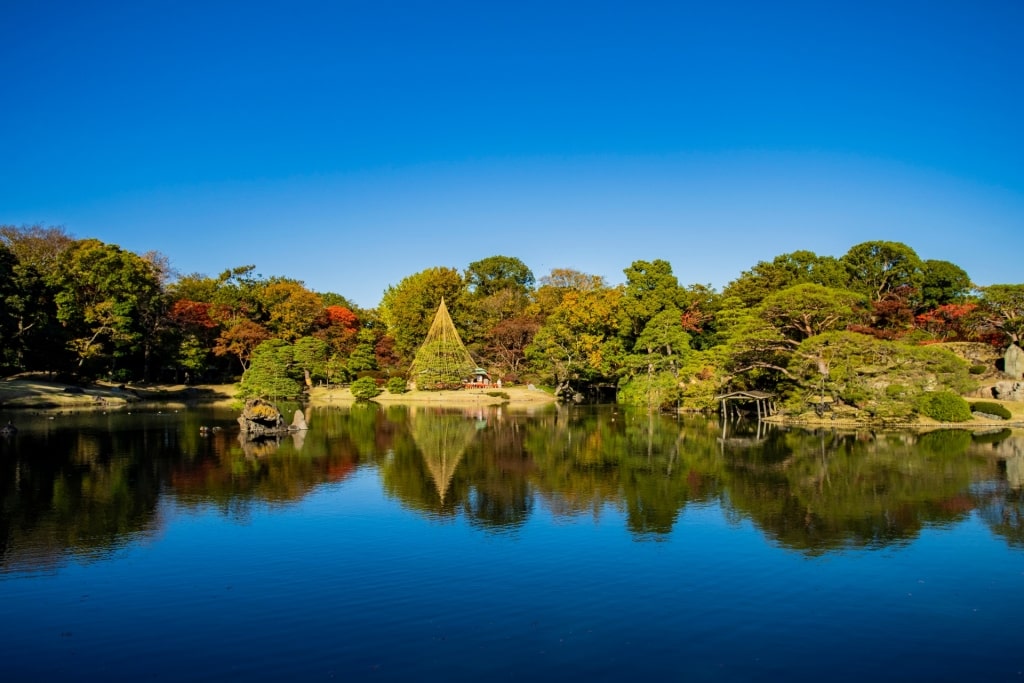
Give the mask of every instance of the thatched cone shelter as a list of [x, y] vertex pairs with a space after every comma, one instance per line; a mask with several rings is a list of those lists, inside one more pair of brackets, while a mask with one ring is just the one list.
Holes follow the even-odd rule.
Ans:
[[464, 381], [473, 375], [476, 368], [476, 363], [465, 347], [452, 321], [443, 297], [425, 339], [417, 352], [410, 370], [410, 378], [419, 390], [434, 390], [462, 388]]
[[457, 467], [465, 451], [475, 438], [477, 429], [474, 424], [461, 415], [442, 414], [434, 415], [413, 416], [411, 420], [411, 435], [422, 455], [433, 480], [442, 504]]

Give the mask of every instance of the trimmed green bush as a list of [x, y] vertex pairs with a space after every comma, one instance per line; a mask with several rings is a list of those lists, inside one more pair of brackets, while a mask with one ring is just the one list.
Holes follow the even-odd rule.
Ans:
[[489, 391], [485, 394], [492, 397], [497, 397], [507, 401], [510, 400], [510, 396], [507, 392], [501, 391]]
[[916, 407], [921, 414], [941, 422], [960, 422], [969, 421], [972, 417], [970, 407], [962, 397], [950, 391], [932, 391], [921, 394], [916, 401]]
[[393, 377], [387, 381], [386, 386], [389, 393], [394, 394], [402, 394], [408, 391], [407, 381], [402, 377]]
[[364, 377], [354, 381], [350, 386], [350, 390], [354, 397], [360, 400], [368, 400], [381, 394], [382, 390], [373, 378], [369, 377]]
[[971, 412], [979, 412], [997, 416], [1009, 420], [1012, 416], [1011, 412], [1004, 406], [998, 403], [981, 401], [982, 402], [974, 402], [969, 405]]
[[970, 374], [975, 375], [979, 375], [985, 373], [989, 366], [978, 364], [980, 365], [971, 365], [968, 370]]

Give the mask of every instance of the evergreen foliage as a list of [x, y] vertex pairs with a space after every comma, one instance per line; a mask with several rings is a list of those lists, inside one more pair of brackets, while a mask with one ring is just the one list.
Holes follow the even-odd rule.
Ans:
[[238, 395], [243, 398], [254, 397], [286, 398], [298, 396], [302, 390], [301, 386], [295, 375], [294, 347], [281, 339], [271, 339], [261, 343], [254, 351], [251, 364], [243, 376]]
[[628, 378], [619, 388], [618, 401], [623, 404], [641, 406], [657, 409], [674, 407], [682, 401], [683, 393], [679, 378], [672, 372], [663, 370], [649, 374], [641, 374]]
[[966, 400], [960, 396], [948, 391], [931, 391], [922, 393], [916, 400], [916, 406], [921, 414], [942, 422], [964, 422], [972, 419], [971, 410]]
[[863, 410], [880, 419], [909, 420], [917, 409], [916, 398], [923, 393], [943, 388], [957, 395], [969, 392], [978, 386], [968, 371], [968, 364], [950, 351], [934, 345], [922, 346], [882, 340], [866, 335], [850, 332], [832, 332], [807, 339], [798, 346], [788, 367], [792, 383], [786, 385], [787, 407], [800, 413], [810, 398], [822, 392], [845, 404]]
[[389, 393], [394, 394], [402, 394], [407, 392], [408, 388], [406, 379], [402, 377], [393, 377], [387, 381], [386, 386]]
[[970, 411], [983, 413], [1000, 417], [1007, 420], [1011, 419], [1012, 414], [1004, 405], [994, 402], [980, 401], [970, 403]]
[[371, 377], [363, 377], [354, 381], [350, 386], [351, 393], [356, 399], [363, 400], [368, 400], [381, 394], [383, 390], [378, 386], [376, 380]]

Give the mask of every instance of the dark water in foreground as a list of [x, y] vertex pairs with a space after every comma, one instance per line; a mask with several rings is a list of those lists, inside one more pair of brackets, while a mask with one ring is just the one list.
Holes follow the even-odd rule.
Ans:
[[[494, 411], [450, 412], [357, 406], [312, 411], [310, 433], [259, 448], [243, 447], [230, 430], [233, 414], [207, 411], [35, 417], [13, 414], [21, 432], [0, 442], [0, 668], [1, 680], [617, 680], [1021, 680], [1024, 664], [1019, 632], [1024, 606], [1024, 434], [1006, 432], [981, 436], [955, 431], [921, 435], [734, 429], [723, 438], [718, 423], [599, 408], [550, 409], [531, 415]], [[228, 429], [204, 438], [199, 425], [225, 425]]]

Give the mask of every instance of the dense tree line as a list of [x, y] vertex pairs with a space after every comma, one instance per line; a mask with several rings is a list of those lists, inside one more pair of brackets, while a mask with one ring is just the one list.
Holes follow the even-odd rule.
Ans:
[[[879, 382], [858, 383], [840, 370], [857, 362], [903, 372], [909, 393], [962, 384], [963, 372], [939, 348], [925, 349], [936, 342], [977, 341], [999, 346], [1019, 342], [1024, 328], [1024, 283], [975, 287], [965, 270], [950, 262], [921, 259], [911, 247], [897, 242], [873, 241], [856, 245], [840, 258], [800, 250], [755, 264], [719, 291], [704, 285], [681, 285], [667, 260], [635, 261], [624, 269], [625, 283], [611, 286], [600, 277], [561, 267], [538, 279], [518, 257], [491, 256], [459, 269], [433, 266], [387, 288], [377, 309], [359, 309], [339, 294], [310, 291], [299, 279], [260, 276], [250, 265], [230, 268], [217, 275], [177, 275], [159, 253], [136, 254], [94, 239], [75, 239], [60, 228], [1, 226], [0, 231], [0, 371], [45, 371], [84, 378], [163, 381], [225, 381], [241, 377], [243, 394], [294, 395], [304, 383], [404, 376], [443, 296], [463, 341], [479, 364], [506, 381], [531, 381], [585, 394], [597, 387], [613, 387], [621, 401], [656, 406], [680, 404], [703, 408], [723, 387], [786, 390], [814, 385], [852, 403], [885, 402]], [[924, 369], [926, 378], [914, 380], [907, 367]]]

